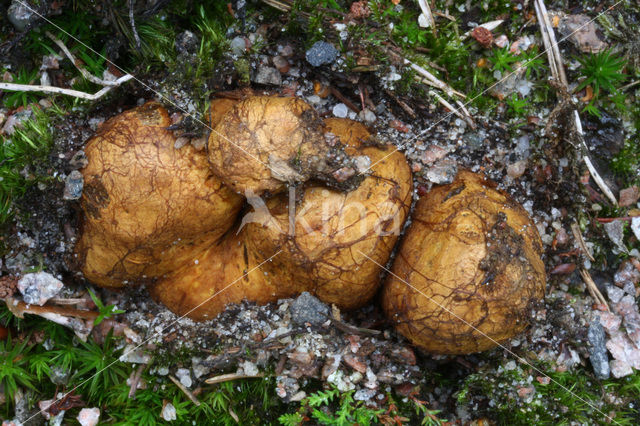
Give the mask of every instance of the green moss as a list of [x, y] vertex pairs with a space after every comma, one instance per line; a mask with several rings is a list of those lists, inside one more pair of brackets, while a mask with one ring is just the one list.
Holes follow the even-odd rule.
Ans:
[[500, 424], [524, 425], [533, 423], [542, 424], [556, 423], [561, 424], [583, 423], [609, 424], [607, 416], [611, 415], [618, 424], [634, 424], [634, 417], [638, 415], [637, 410], [628, 405], [611, 403], [606, 394], [611, 393], [620, 397], [638, 399], [640, 379], [636, 378], [627, 380], [624, 396], [620, 390], [622, 386], [617, 380], [598, 381], [593, 375], [591, 371], [579, 366], [573, 371], [558, 372], [543, 363], [537, 362], [536, 367], [551, 379], [546, 385], [542, 374], [523, 365], [518, 365], [512, 370], [503, 370], [483, 369], [467, 377], [457, 395], [458, 405], [467, 406], [472, 403]]
[[0, 135], [0, 226], [7, 224], [13, 216], [13, 206], [15, 201], [24, 194], [29, 187], [48, 178], [47, 176], [37, 174], [35, 166], [40, 170], [44, 169], [43, 164], [53, 144], [53, 136], [50, 128], [52, 120], [58, 117], [63, 112], [55, 107], [44, 111], [35, 105], [31, 110], [33, 115], [17, 127], [12, 135]]

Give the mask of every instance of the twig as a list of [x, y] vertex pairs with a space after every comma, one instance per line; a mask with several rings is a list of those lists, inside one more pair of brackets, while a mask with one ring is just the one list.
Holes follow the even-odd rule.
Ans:
[[622, 220], [620, 221], [630, 222], [633, 220], [633, 216], [626, 216], [622, 217], [602, 218], [596, 218], [596, 221], [600, 223], [610, 223], [615, 221]]
[[407, 114], [413, 118], [415, 118], [416, 114], [414, 110], [407, 104], [403, 101], [398, 98], [395, 94], [389, 90], [385, 88], [385, 93], [393, 99]]
[[449, 96], [453, 97], [454, 94], [464, 99], [466, 96], [462, 93], [457, 91], [447, 84], [440, 80], [431, 73], [422, 67], [403, 57], [405, 64], [410, 65], [411, 68], [419, 74], [425, 78], [420, 80], [427, 84], [437, 88], [444, 91]]
[[427, 22], [427, 26], [431, 27], [434, 36], [438, 35], [437, 34], [436, 25], [430, 6], [428, 2], [424, 0], [418, 0], [419, 5], [422, 12]]
[[333, 86], [330, 86], [329, 88], [332, 95], [335, 97], [357, 114], [358, 113], [359, 113], [358, 107], [354, 104]]
[[239, 379], [252, 378], [260, 378], [264, 377], [264, 373], [259, 373], [255, 375], [249, 375], [233, 373], [224, 374], [212, 377], [205, 380], [205, 383], [210, 384], [215, 384], [235, 380]]
[[48, 314], [59, 315], [67, 317], [71, 317], [80, 318], [88, 320], [94, 320], [98, 317], [99, 313], [95, 311], [82, 310], [64, 307], [46, 305], [41, 306], [30, 304], [11, 298], [5, 298], [7, 299], [2, 299], [10, 310], [18, 317], [22, 318], [24, 314], [33, 314], [42, 316], [44, 314]]
[[471, 115], [464, 105], [460, 100], [456, 100], [456, 104], [458, 105], [464, 116], [464, 119], [474, 131], [477, 127]]
[[382, 331], [353, 326], [340, 320], [334, 318], [330, 318], [333, 326], [346, 333], [355, 334], [353, 335], [372, 336], [379, 335]]
[[568, 83], [562, 62], [557, 40], [545, 5], [543, 0], [535, 0], [536, 11], [541, 28], [547, 33], [550, 46], [545, 46], [550, 53], [551, 51], [557, 62], [557, 71], [558, 73], [557, 78], [563, 85], [568, 86]]
[[580, 273], [585, 283], [590, 294], [595, 301], [600, 304], [605, 306], [607, 309], [607, 311], [611, 311], [607, 301], [597, 287], [595, 283], [586, 269], [581, 268]]
[[[543, 0], [535, 0], [535, 7], [549, 62], [552, 76], [566, 91], [568, 88], [568, 84], [557, 42], [555, 37], [555, 33], [552, 26], [545, 6]], [[581, 121], [577, 110], [574, 108], [574, 124], [577, 136], [580, 142], [582, 153], [582, 158], [595, 182], [601, 190], [613, 204], [617, 206], [617, 200], [597, 171], [587, 154], [588, 150], [584, 137]]]
[[440, 103], [453, 113], [460, 118], [464, 120], [466, 119], [464, 115], [462, 113], [434, 91], [430, 91], [429, 93], [437, 99], [439, 103]]
[[621, 87], [620, 87], [619, 91], [622, 92], [623, 92], [639, 84], [640, 84], [640, 80], [636, 80], [636, 81], [629, 83]]
[[135, 24], [134, 14], [134, 10], [135, 0], [128, 0], [129, 6], [129, 19], [133, 34], [136, 45], [136, 48], [139, 52], [141, 49], [141, 41], [137, 30]]
[[591, 175], [598, 186], [611, 202], [616, 206], [618, 205], [617, 201], [613, 193], [608, 187], [593, 165], [590, 159], [586, 153], [587, 147], [584, 139], [584, 135], [581, 122], [577, 110], [574, 110], [574, 115], [576, 131], [581, 143], [582, 147], [585, 152], [583, 155], [583, 159]]
[[84, 78], [92, 82], [101, 86], [114, 86], [118, 85], [117, 81], [107, 81], [99, 78], [95, 76], [88, 72], [85, 68], [81, 66], [81, 62], [77, 59], [74, 56], [62, 41], [54, 36], [53, 34], [48, 31], [45, 31], [45, 34], [58, 46], [77, 69], [81, 73]]
[[147, 364], [141, 364], [137, 370], [133, 373], [130, 380], [131, 384], [130, 390], [128, 396], [128, 398], [133, 399], [135, 399], [135, 395], [142, 373], [147, 366]]
[[594, 262], [595, 260], [588, 250], [584, 239], [577, 223], [574, 221], [571, 225], [571, 229], [575, 239], [577, 240], [580, 247], [585, 255], [590, 261]]
[[196, 406], [200, 406], [200, 401], [178, 380], [174, 377], [172, 375], [168, 375], [169, 379], [191, 400]]
[[42, 92], [47, 93], [60, 94], [88, 100], [97, 100], [116, 87], [127, 81], [133, 79], [133, 75], [127, 74], [115, 80], [116, 85], [105, 87], [94, 94], [91, 94], [71, 89], [60, 88], [53, 86], [31, 85], [8, 83], [0, 82], [0, 90], [4, 90], [28, 92]]

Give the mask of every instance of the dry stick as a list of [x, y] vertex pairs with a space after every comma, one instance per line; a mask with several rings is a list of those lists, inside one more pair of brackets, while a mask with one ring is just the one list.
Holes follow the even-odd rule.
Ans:
[[210, 384], [215, 384], [235, 380], [239, 379], [252, 378], [260, 378], [264, 377], [264, 373], [259, 373], [255, 375], [249, 375], [234, 373], [230, 373], [228, 374], [224, 374], [212, 377], [205, 380], [205, 383]]
[[460, 118], [466, 121], [466, 117], [459, 111], [448, 102], [435, 92], [433, 91], [428, 92], [437, 99], [439, 103], [440, 103], [446, 108]]
[[116, 85], [105, 87], [94, 94], [91, 94], [71, 89], [60, 88], [53, 86], [31, 85], [8, 83], [0, 82], [0, 90], [4, 90], [28, 92], [42, 92], [47, 93], [60, 94], [74, 97], [89, 100], [97, 100], [103, 96], [115, 87], [116, 87], [127, 81], [131, 80], [134, 76], [126, 74], [115, 81]]
[[577, 240], [580, 247], [585, 255], [590, 261], [594, 262], [595, 258], [591, 255], [587, 248], [586, 243], [580, 231], [578, 224], [575, 222], [571, 224], [571, 229], [575, 239]]
[[45, 34], [58, 46], [77, 69], [81, 73], [84, 78], [92, 82], [101, 86], [115, 86], [117, 85], [116, 81], [106, 81], [95, 76], [88, 72], [85, 68], [81, 66], [81, 62], [77, 59], [74, 56], [62, 41], [54, 36], [53, 34], [48, 31], [45, 31]]
[[356, 114], [360, 112], [357, 106], [347, 98], [339, 91], [335, 88], [335, 87], [331, 86], [329, 88], [332, 95], [335, 97], [356, 113]]
[[465, 116], [465, 120], [470, 126], [474, 131], [477, 127], [471, 115], [464, 105], [460, 100], [456, 100], [456, 104], [460, 107], [459, 108]]
[[431, 73], [422, 67], [403, 57], [405, 65], [409, 65], [416, 72], [424, 77], [421, 81], [427, 84], [437, 88], [445, 92], [448, 96], [453, 97], [454, 94], [464, 99], [466, 96], [462, 93], [457, 91], [447, 84], [440, 80]]
[[130, 390], [128, 396], [128, 398], [133, 399], [135, 399], [135, 395], [137, 390], [138, 384], [141, 378], [142, 373], [147, 366], [148, 365], [143, 363], [139, 367], [132, 375], [130, 382], [131, 382]]
[[[6, 303], [8, 309], [15, 313], [22, 314], [46, 315], [47, 314], [59, 315], [67, 317], [72, 317], [90, 320], [94, 320], [98, 317], [99, 313], [95, 311], [83, 310], [75, 309], [66, 307], [52, 306], [45, 305], [41, 306], [30, 304], [9, 297], [2, 300]], [[15, 315], [21, 317], [21, 315]]]
[[177, 379], [171, 375], [168, 375], [169, 379], [191, 400], [196, 406], [200, 406], [200, 401], [193, 395], [191, 391], [190, 391]]
[[436, 24], [430, 6], [428, 2], [424, 0], [418, 0], [419, 5], [421, 9], [422, 13], [425, 17], [428, 23], [428, 26], [430, 26], [435, 37], [437, 35]]
[[[555, 36], [555, 31], [554, 31], [545, 5], [543, 0], [536, 0], [540, 13], [538, 16], [538, 18], [544, 21], [544, 27], [548, 34], [551, 45], [551, 49], [557, 61], [557, 66], [559, 74], [557, 76], [559, 80], [565, 87], [568, 86], [568, 83], [562, 62], [562, 58], [559, 49], [558, 43]], [[542, 26], [542, 22], [540, 25]]]
[[581, 143], [582, 147], [585, 152], [583, 155], [583, 159], [591, 175], [598, 186], [611, 202], [616, 206], [618, 205], [616, 198], [612, 192], [608, 187], [593, 165], [590, 159], [586, 154], [587, 148], [584, 137], [582, 126], [577, 110], [574, 110], [574, 118], [576, 130], [578, 136]]
[[597, 287], [595, 283], [586, 269], [580, 268], [580, 273], [586, 285], [589, 292], [594, 300], [598, 303], [605, 306], [608, 312], [610, 308], [606, 300], [602, 294]]
[[[559, 50], [555, 37], [554, 31], [548, 16], [543, 0], [535, 0], [535, 6], [542, 35], [546, 50], [549, 60], [552, 77], [567, 89], [568, 85], [561, 56]], [[582, 158], [595, 182], [601, 190], [614, 205], [618, 205], [616, 198], [608, 187], [595, 168], [587, 154], [587, 146], [585, 142], [581, 123], [578, 112], [574, 108], [574, 123], [578, 137], [580, 141], [582, 153]]]

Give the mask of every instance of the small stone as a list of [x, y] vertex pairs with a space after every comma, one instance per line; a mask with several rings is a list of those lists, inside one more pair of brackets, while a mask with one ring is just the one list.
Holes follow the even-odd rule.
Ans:
[[609, 312], [601, 312], [600, 315], [599, 321], [602, 326], [607, 333], [612, 334], [619, 329], [621, 324], [622, 320], [619, 316], [613, 313]]
[[602, 51], [608, 47], [607, 43], [603, 41], [598, 37], [596, 24], [589, 16], [581, 14], [567, 16], [561, 20], [558, 30], [562, 36], [566, 37], [579, 49], [584, 52], [591, 53], [596, 53]]
[[368, 156], [362, 155], [363, 156], [358, 156], [354, 158], [353, 157], [354, 164], [356, 168], [359, 173], [364, 173], [368, 171], [371, 165], [371, 160]]
[[168, 367], [164, 366], [163, 367], [159, 367], [157, 371], [157, 374], [161, 376], [165, 376], [169, 374], [169, 370]]
[[283, 74], [288, 72], [290, 68], [290, 65], [286, 58], [280, 55], [276, 55], [278, 56], [274, 56], [272, 60], [273, 64], [279, 72]]
[[241, 365], [245, 375], [250, 376], [255, 376], [259, 375], [259, 370], [255, 364], [249, 361], [244, 361]]
[[333, 178], [338, 182], [344, 182], [355, 175], [355, 173], [356, 173], [354, 169], [350, 167], [343, 167], [333, 172]]
[[50, 379], [55, 385], [62, 386], [66, 385], [68, 383], [71, 373], [69, 370], [66, 370], [59, 366], [52, 365], [50, 369]]
[[230, 45], [231, 52], [236, 56], [239, 56], [245, 53], [247, 49], [247, 44], [245, 38], [240, 36], [237, 36], [231, 40]]
[[348, 114], [348, 109], [346, 105], [342, 103], [338, 103], [333, 107], [332, 112], [335, 117], [342, 118], [346, 118]]
[[431, 167], [426, 171], [425, 176], [430, 182], [437, 184], [447, 184], [452, 183], [455, 178], [458, 169], [457, 162], [452, 159], [445, 158], [437, 162]]
[[314, 296], [307, 292], [302, 292], [292, 303], [290, 308], [292, 321], [297, 324], [302, 325], [309, 323], [313, 325], [320, 325], [326, 321], [329, 313], [329, 307]]
[[278, 86], [282, 84], [282, 79], [279, 71], [272, 67], [260, 66], [252, 81], [258, 84], [270, 85], [274, 85]]
[[614, 275], [614, 284], [619, 287], [624, 288], [628, 284], [634, 286], [640, 282], [640, 271], [634, 263], [637, 263], [638, 261], [634, 259], [628, 259], [623, 261]]
[[374, 123], [376, 119], [376, 115], [370, 110], [365, 108], [365, 109], [358, 114], [359, 119], [363, 121], [364, 121], [368, 123]]
[[506, 35], [502, 34], [495, 39], [494, 43], [498, 48], [502, 48], [506, 47], [509, 43], [509, 41]]
[[176, 372], [176, 376], [179, 380], [181, 384], [187, 388], [191, 387], [192, 383], [191, 375], [189, 370], [185, 368], [179, 368]]
[[77, 419], [81, 426], [94, 426], [98, 423], [100, 416], [100, 409], [96, 407], [92, 408], [85, 408], [81, 409], [77, 417]]
[[610, 362], [610, 367], [611, 373], [615, 378], [619, 378], [631, 375], [633, 371], [630, 365], [623, 361], [616, 359]]
[[41, 271], [41, 272], [25, 274], [18, 282], [18, 290], [22, 293], [24, 302], [28, 304], [33, 304], [41, 306], [48, 300], [58, 294], [63, 286], [62, 282], [49, 273]]
[[607, 285], [606, 290], [608, 298], [611, 302], [615, 304], [619, 302], [624, 296], [625, 292], [621, 289], [617, 287], [611, 285]]
[[522, 176], [526, 170], [527, 162], [523, 160], [522, 160], [509, 164], [507, 167], [507, 174], [512, 178], [518, 178]]
[[423, 162], [428, 165], [432, 164], [446, 156], [448, 152], [447, 150], [436, 145], [430, 145], [423, 153], [420, 158]]
[[65, 179], [65, 185], [63, 195], [63, 200], [76, 200], [81, 197], [84, 183], [83, 175], [77, 170], [73, 170]]
[[377, 392], [376, 390], [372, 389], [359, 389], [354, 395], [354, 400], [359, 401], [368, 401], [374, 397]]
[[278, 51], [279, 52], [281, 56], [288, 57], [292, 56], [294, 52], [293, 48], [290, 44], [286, 44], [282, 46], [279, 46]]
[[617, 248], [623, 252], [627, 252], [624, 242], [624, 221], [613, 221], [608, 223], [604, 223], [603, 226], [609, 238], [617, 247]]
[[16, 128], [21, 128], [23, 122], [32, 118], [33, 114], [32, 110], [28, 108], [20, 111], [16, 112], [8, 117], [5, 122], [1, 130], [0, 129], [0, 134], [11, 135], [15, 132]]
[[40, 18], [33, 10], [37, 9], [30, 1], [20, 0], [22, 1], [13, 0], [7, 11], [7, 18], [19, 32], [22, 32], [30, 25]]
[[605, 333], [600, 321], [593, 321], [590, 325], [588, 331], [588, 339], [591, 345], [589, 349], [590, 361], [596, 375], [599, 379], [609, 379], [610, 371], [608, 360], [609, 362], [607, 351], [605, 344]]
[[640, 217], [633, 217], [631, 221], [631, 229], [638, 240], [640, 240]]
[[168, 403], [162, 407], [161, 417], [166, 421], [173, 421], [177, 419], [176, 410], [172, 403]]
[[291, 396], [289, 399], [290, 402], [296, 402], [300, 401], [306, 397], [307, 396], [305, 391], [301, 390]]
[[637, 202], [640, 197], [640, 188], [637, 186], [631, 186], [620, 191], [619, 196], [619, 205], [622, 207], [627, 207], [632, 205]]
[[192, 32], [187, 30], [177, 34], [174, 45], [176, 50], [179, 54], [187, 54], [196, 52], [200, 44], [198, 37]]
[[348, 366], [361, 373], [365, 373], [367, 368], [365, 363], [364, 363], [360, 357], [350, 354], [346, 354], [343, 358], [345, 362]]
[[139, 364], [147, 364], [151, 362], [151, 355], [147, 353], [141, 348], [132, 344], [129, 344], [124, 347], [123, 353], [119, 358], [120, 361], [123, 362]]
[[317, 41], [306, 53], [306, 59], [312, 66], [316, 67], [334, 62], [337, 57], [338, 53], [334, 46], [330, 43], [323, 41]]

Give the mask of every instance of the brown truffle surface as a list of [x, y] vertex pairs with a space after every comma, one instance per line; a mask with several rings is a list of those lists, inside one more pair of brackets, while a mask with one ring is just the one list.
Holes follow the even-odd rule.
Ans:
[[536, 228], [522, 207], [480, 175], [461, 170], [453, 184], [436, 187], [418, 201], [412, 219], [386, 283], [383, 295], [384, 310], [400, 332], [418, 346], [429, 352], [441, 354], [464, 354], [487, 350], [522, 332], [527, 325], [532, 306], [544, 296], [546, 280], [544, 265], [541, 259], [542, 245]]
[[194, 257], [193, 248], [207, 241], [215, 241], [231, 227], [242, 204], [242, 198], [226, 187], [210, 171], [205, 154], [188, 145], [180, 149], [173, 148], [176, 138], [165, 128], [171, 124], [166, 110], [158, 104], [149, 103], [125, 112], [107, 121], [85, 147], [88, 164], [82, 171], [85, 182], [81, 203], [84, 214], [82, 234], [76, 246], [77, 259], [86, 278], [100, 286], [117, 287], [161, 276]]

